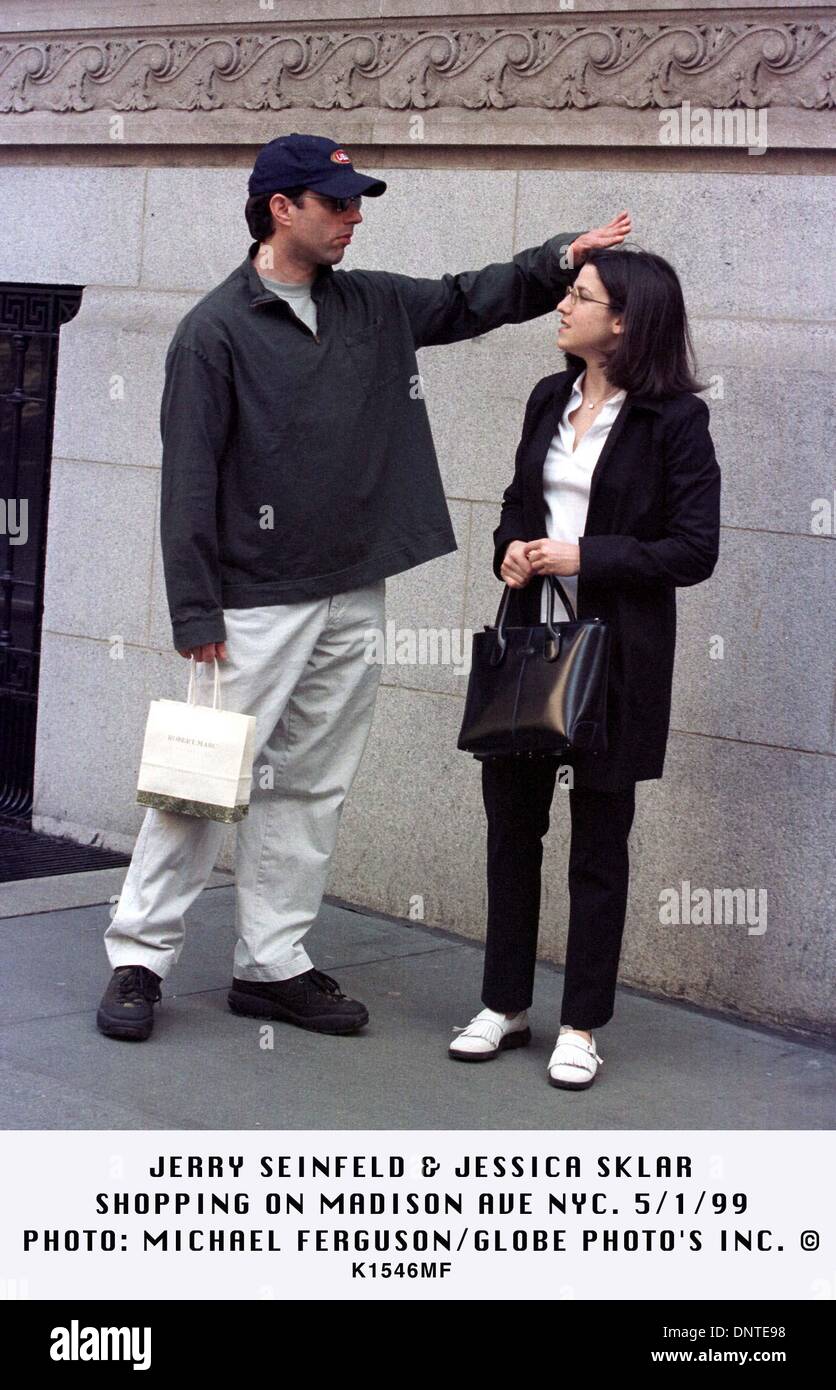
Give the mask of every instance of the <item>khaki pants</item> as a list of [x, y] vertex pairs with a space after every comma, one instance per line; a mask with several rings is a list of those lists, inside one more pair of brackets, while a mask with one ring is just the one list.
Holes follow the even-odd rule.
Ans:
[[[250, 811], [236, 827], [234, 977], [257, 981], [286, 980], [312, 968], [302, 942], [319, 911], [337, 838], [341, 810], [367, 744], [381, 667], [368, 661], [368, 629], [385, 630], [385, 581], [313, 602], [224, 610], [228, 659], [219, 663], [223, 707], [257, 717]], [[142, 964], [164, 978], [179, 957], [185, 935], [184, 914], [209, 880], [227, 827], [221, 823], [149, 808], [143, 822], [113, 920], [104, 936], [111, 966]]]

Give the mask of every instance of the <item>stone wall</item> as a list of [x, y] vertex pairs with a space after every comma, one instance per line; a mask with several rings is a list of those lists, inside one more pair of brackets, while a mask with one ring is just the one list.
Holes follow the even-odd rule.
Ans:
[[[129, 849], [143, 816], [133, 796], [148, 699], [184, 695], [186, 664], [172, 649], [158, 538], [159, 400], [166, 345], [181, 315], [246, 254], [245, 179], [258, 144], [290, 129], [314, 130], [347, 143], [357, 164], [390, 180], [342, 264], [433, 276], [504, 259], [556, 232], [596, 224], [628, 206], [638, 243], [671, 259], [683, 279], [724, 482], [722, 557], [711, 582], [679, 593], [679, 633], [672, 727], [664, 779], [640, 784], [621, 980], [660, 995], [694, 1001], [745, 1018], [819, 1032], [833, 1028], [833, 917], [828, 885], [833, 835], [833, 531], [815, 521], [834, 494], [832, 277], [834, 6], [686, 4], [422, 3], [208, 3], [6, 0], [0, 46], [0, 280], [85, 285], [80, 314], [62, 330], [52, 472], [34, 826]], [[387, 666], [368, 752], [346, 810], [330, 891], [348, 900], [480, 938], [484, 921], [484, 833], [477, 764], [454, 749], [466, 680], [447, 666]], [[551, 316], [456, 346], [422, 351], [419, 359], [459, 547], [455, 554], [388, 581], [389, 617], [397, 626], [476, 628], [493, 617], [500, 590], [490, 571], [491, 538], [531, 386], [561, 365]], [[660, 925], [659, 892], [684, 883], [768, 890], [768, 927]], [[568, 796], [557, 790], [546, 860], [542, 953], [559, 962], [565, 945]], [[664, 143], [664, 112], [679, 114], [681, 133], [699, 110], [725, 108], [768, 121], [766, 145]], [[229, 832], [221, 864], [231, 867], [235, 832]]]

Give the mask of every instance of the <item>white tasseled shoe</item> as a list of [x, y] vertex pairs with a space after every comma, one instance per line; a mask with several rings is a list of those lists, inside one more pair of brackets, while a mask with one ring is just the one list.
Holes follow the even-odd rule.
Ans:
[[504, 1014], [485, 1008], [466, 1027], [454, 1029], [459, 1035], [449, 1046], [447, 1055], [456, 1060], [478, 1062], [494, 1058], [503, 1050], [524, 1046], [530, 1042], [531, 1036], [526, 1010], [521, 1012], [511, 1019], [507, 1019]]
[[591, 1086], [603, 1061], [597, 1052], [593, 1034], [591, 1043], [582, 1035], [565, 1025], [560, 1030], [555, 1047], [548, 1065], [548, 1078], [551, 1085], [565, 1089], [583, 1089]]

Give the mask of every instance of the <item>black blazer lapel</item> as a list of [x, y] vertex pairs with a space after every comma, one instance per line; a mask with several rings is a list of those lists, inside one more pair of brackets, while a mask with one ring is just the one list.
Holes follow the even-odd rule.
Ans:
[[556, 384], [552, 399], [553, 435], [558, 432], [561, 419], [573, 389], [575, 381], [580, 374], [580, 371], [574, 372], [567, 371], [560, 382]]
[[594, 467], [590, 482], [589, 498], [587, 513], [587, 525], [592, 512], [593, 504], [596, 488], [606, 463], [617, 443], [632, 407], [629, 395], [624, 401], [619, 412], [611, 426], [606, 440]]
[[[538, 514], [542, 521], [542, 535], [545, 535], [546, 515], [543, 476], [543, 469], [551, 440], [558, 431], [561, 419], [580, 371], [565, 373], [561, 381], [556, 385], [552, 399], [551, 418], [549, 422], [550, 434], [544, 445], [542, 433], [538, 432], [536, 451], [533, 456], [537, 469], [537, 494], [541, 502]], [[587, 518], [591, 514], [596, 485], [603, 469], [623, 429], [632, 404], [631, 398], [627, 396], [611, 427], [606, 441], [591, 475]]]

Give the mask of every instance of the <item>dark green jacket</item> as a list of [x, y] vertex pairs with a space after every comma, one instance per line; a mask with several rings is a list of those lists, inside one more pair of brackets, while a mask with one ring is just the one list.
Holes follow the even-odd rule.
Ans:
[[564, 265], [574, 232], [518, 253], [510, 262], [432, 280], [384, 272], [319, 268], [312, 287], [319, 329], [315, 337], [284, 301], [264, 289], [252, 260], [259, 243], [225, 280], [196, 303], [177, 326], [166, 357], [162, 402], [161, 543], [175, 649], [180, 650], [225, 639], [224, 607], [251, 607], [313, 600], [371, 583], [457, 549], [417, 373], [416, 348], [468, 339], [505, 324], [523, 322], [552, 311], [576, 272]]

